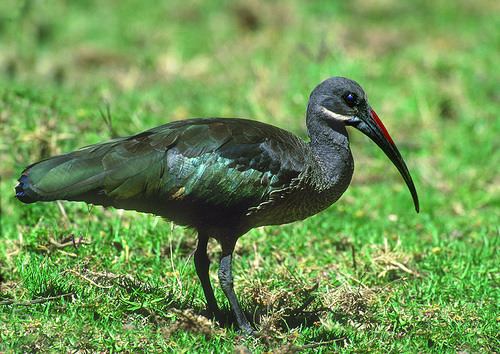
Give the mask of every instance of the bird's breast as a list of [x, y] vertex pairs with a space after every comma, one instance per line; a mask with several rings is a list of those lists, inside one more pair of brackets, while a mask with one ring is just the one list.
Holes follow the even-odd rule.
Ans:
[[249, 209], [247, 216], [253, 227], [258, 226], [283, 224], [301, 220], [316, 214], [325, 209], [337, 201], [347, 188], [351, 180], [353, 171], [352, 159], [342, 166], [342, 170], [338, 169], [334, 177], [329, 178], [322, 176], [320, 171], [312, 167], [305, 171], [287, 187], [272, 192], [267, 200], [255, 207]]

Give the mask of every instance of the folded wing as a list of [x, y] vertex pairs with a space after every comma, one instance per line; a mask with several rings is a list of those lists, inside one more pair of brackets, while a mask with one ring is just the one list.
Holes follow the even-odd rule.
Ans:
[[70, 153], [50, 158], [34, 164], [24, 170], [16, 188], [16, 197], [26, 203], [38, 201], [64, 200], [83, 201], [94, 204], [150, 212], [164, 216], [177, 206], [197, 205], [204, 208], [245, 209], [257, 205], [266, 199], [273, 190], [283, 188], [305, 168], [305, 156], [289, 153], [301, 151], [305, 143], [288, 132], [267, 124], [241, 119], [228, 119], [215, 118], [185, 120], [167, 124], [136, 135], [86, 147]]

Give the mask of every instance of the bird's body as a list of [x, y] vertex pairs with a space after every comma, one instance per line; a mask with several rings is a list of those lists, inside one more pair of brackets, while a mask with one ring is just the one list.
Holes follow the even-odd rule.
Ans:
[[16, 189], [16, 197], [25, 203], [59, 200], [82, 201], [93, 204], [152, 213], [197, 230], [199, 241], [195, 256], [195, 264], [207, 301], [209, 313], [215, 315], [219, 312], [208, 275], [207, 239], [212, 237], [218, 240], [222, 247], [219, 275], [221, 285], [230, 303], [240, 327], [248, 333], [252, 329], [241, 310], [233, 290], [231, 270], [232, 253], [238, 238], [252, 228], [265, 225], [282, 224], [304, 219], [321, 211], [336, 201], [350, 185], [354, 165], [350, 150], [346, 125], [354, 126], [372, 138], [387, 154], [402, 174], [410, 189], [417, 209], [418, 203], [414, 186], [407, 169], [392, 140], [376, 115], [367, 103], [365, 94], [358, 84], [345, 78], [331, 78], [322, 83], [311, 94], [307, 114], [307, 124], [310, 142], [306, 142], [293, 134], [271, 125], [244, 119], [226, 119], [222, 118], [192, 119], [169, 123], [135, 135], [90, 146], [33, 164], [23, 171]]
[[352, 176], [353, 164], [348, 145], [332, 144], [331, 156], [335, 156], [335, 166], [327, 166], [320, 156], [315, 155], [310, 145], [291, 133], [271, 125], [244, 119], [213, 118], [209, 119], [192, 119], [170, 123], [132, 136], [86, 147], [76, 151], [39, 162], [27, 168], [24, 174], [24, 197], [19, 198], [25, 202], [59, 200], [82, 201], [93, 204], [156, 214], [182, 225], [204, 230], [215, 237], [238, 229], [241, 233], [258, 226], [289, 223], [315, 214], [335, 202], [346, 189]]

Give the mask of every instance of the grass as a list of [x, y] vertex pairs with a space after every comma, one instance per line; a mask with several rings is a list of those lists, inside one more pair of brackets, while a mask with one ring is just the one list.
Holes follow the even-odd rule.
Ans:
[[[498, 69], [498, 5], [490, 1], [386, 1], [314, 2], [217, 1], [151, 2], [125, 1], [117, 2], [5, 1], [0, 4], [0, 172], [1, 223], [0, 256], [0, 352], [117, 351], [214, 352], [499, 352], [498, 231], [499, 220]], [[22, 205], [13, 198], [15, 181], [23, 167], [38, 159], [117, 136], [136, 132], [176, 119], [197, 116], [242, 116], [273, 123], [305, 137], [304, 112], [308, 94], [323, 78], [339, 74], [359, 80], [370, 96], [370, 100], [399, 145], [416, 182], [421, 199], [421, 214], [415, 214], [403, 182], [383, 154], [357, 131], [350, 134], [357, 168], [352, 185], [339, 202], [317, 216], [289, 225], [254, 229], [239, 241], [235, 263], [236, 291], [261, 335], [256, 338], [243, 338], [231, 325], [219, 326], [203, 318], [204, 301], [191, 258], [196, 240], [193, 232], [151, 216], [73, 203]], [[219, 248], [214, 242], [209, 248], [212, 259], [217, 259]], [[218, 285], [216, 297], [228, 307]]]

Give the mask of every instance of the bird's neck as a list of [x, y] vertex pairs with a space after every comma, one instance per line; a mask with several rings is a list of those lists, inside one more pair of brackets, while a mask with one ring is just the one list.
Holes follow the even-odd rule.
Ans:
[[307, 121], [307, 127], [310, 140], [310, 147], [320, 170], [317, 182], [325, 188], [329, 188], [335, 185], [341, 188], [347, 188], [352, 176], [353, 170], [353, 160], [349, 146], [349, 137], [345, 125], [341, 122], [330, 119], [322, 119], [320, 115], [325, 114], [319, 111], [308, 110]]

